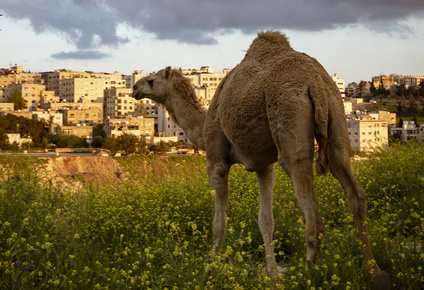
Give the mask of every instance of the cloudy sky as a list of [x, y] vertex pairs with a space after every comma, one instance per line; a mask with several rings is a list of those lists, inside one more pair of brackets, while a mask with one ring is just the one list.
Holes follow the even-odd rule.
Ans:
[[235, 66], [241, 59], [258, 32], [267, 29], [277, 29], [287, 34], [294, 49], [308, 54], [318, 59], [330, 74], [336, 73], [347, 82], [369, 80], [373, 75], [392, 74], [424, 75], [424, 0], [310, 0], [152, 0], [2, 0], [0, 6], [0, 64], [1, 69], [15, 64], [22, 65], [27, 70], [38, 72], [65, 68], [75, 70], [90, 70], [98, 72], [110, 72], [119, 71], [127, 75], [138, 69], [148, 73], [170, 65], [176, 68], [198, 68], [205, 65], [211, 66], [217, 71]]

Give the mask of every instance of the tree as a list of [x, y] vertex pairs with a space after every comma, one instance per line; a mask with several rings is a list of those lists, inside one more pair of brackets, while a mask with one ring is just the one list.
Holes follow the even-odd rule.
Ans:
[[101, 148], [110, 150], [111, 152], [111, 153], [115, 154], [118, 150], [119, 152], [119, 146], [116, 138], [114, 137], [105, 137], [103, 141], [102, 146]]
[[126, 152], [127, 153], [135, 153], [137, 150], [138, 152], [139, 142], [139, 138], [136, 136], [132, 134], [128, 134], [124, 133], [117, 138], [118, 139], [119, 149]]
[[102, 136], [94, 136], [92, 142], [91, 141], [91, 146], [94, 148], [102, 148], [102, 146], [104, 139]]
[[358, 86], [360, 91], [360, 97], [363, 98], [363, 94], [365, 87], [367, 83], [365, 81], [361, 80]]
[[8, 138], [6, 134], [4, 129], [2, 128], [0, 128], [0, 149], [6, 149], [6, 147], [8, 144]]
[[403, 120], [401, 117], [399, 120], [398, 127], [402, 127], [403, 125]]
[[418, 112], [417, 107], [415, 101], [415, 99], [413, 95], [410, 96], [409, 105], [409, 112], [413, 114], [416, 114]]
[[397, 112], [400, 113], [401, 113], [403, 108], [402, 105], [401, 101], [399, 101], [397, 108]]
[[7, 102], [12, 103], [14, 103], [14, 110], [21, 110], [25, 108], [26, 108], [26, 103], [22, 96], [21, 92], [18, 90], [14, 90], [7, 99]]

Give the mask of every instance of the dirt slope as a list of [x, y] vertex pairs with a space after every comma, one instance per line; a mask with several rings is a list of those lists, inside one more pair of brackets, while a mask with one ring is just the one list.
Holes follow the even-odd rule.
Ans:
[[49, 158], [47, 168], [51, 177], [63, 177], [61, 178], [80, 176], [91, 178], [93, 177], [102, 178], [121, 178], [124, 172], [122, 168], [118, 162], [109, 156], [83, 156], [79, 157], [55, 157]]

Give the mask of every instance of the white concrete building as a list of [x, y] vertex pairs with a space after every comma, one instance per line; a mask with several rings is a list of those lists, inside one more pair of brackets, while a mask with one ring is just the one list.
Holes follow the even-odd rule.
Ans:
[[374, 120], [370, 115], [364, 114], [351, 114], [347, 119], [347, 124], [348, 132], [350, 140], [351, 148], [353, 152], [371, 152], [377, 149], [382, 148], [388, 146], [388, 131], [387, 122], [380, 120]]
[[336, 84], [341, 94], [341, 96], [343, 99], [346, 95], [345, 94], [345, 80], [343, 79], [338, 78], [337, 74], [336, 73], [332, 75], [332, 79]]

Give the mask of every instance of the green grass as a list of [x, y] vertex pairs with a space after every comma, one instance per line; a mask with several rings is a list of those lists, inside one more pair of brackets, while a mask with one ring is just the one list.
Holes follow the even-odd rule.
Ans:
[[[234, 166], [230, 175], [230, 202], [228, 212], [228, 230], [222, 254], [211, 262], [213, 202], [205, 171], [205, 157], [169, 158], [165, 160], [159, 157], [124, 157], [116, 158], [129, 174], [122, 181], [92, 180], [77, 190], [47, 181], [42, 171], [37, 168], [43, 164], [38, 158], [0, 157], [0, 289], [190, 289], [258, 289], [270, 288], [269, 279], [263, 271], [265, 264], [263, 243], [257, 223], [257, 214], [259, 206], [255, 174], [246, 172], [241, 166]], [[422, 289], [424, 285], [424, 252], [422, 247], [424, 236], [424, 148], [412, 145], [396, 146], [365, 161], [353, 164], [356, 175], [367, 192], [369, 227], [375, 257], [380, 267], [390, 275], [395, 289]], [[275, 249], [279, 264], [288, 270], [277, 286], [286, 289], [363, 289], [371, 286], [362, 261], [362, 248], [352, 215], [349, 210], [343, 190], [333, 177], [316, 177], [314, 184], [315, 191], [326, 226], [319, 259], [316, 265], [305, 269], [304, 221], [294, 193], [291, 181], [278, 167], [274, 199], [275, 231]]]

